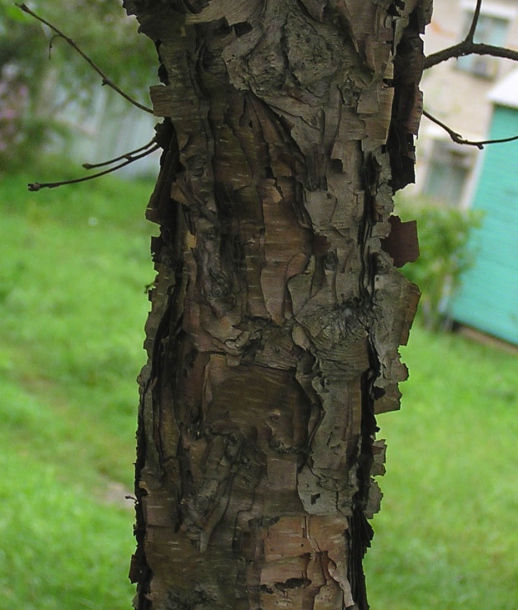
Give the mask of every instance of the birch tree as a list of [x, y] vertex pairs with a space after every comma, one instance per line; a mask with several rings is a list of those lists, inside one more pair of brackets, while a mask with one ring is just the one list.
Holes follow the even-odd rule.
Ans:
[[396, 268], [417, 255], [413, 224], [403, 224], [392, 215], [394, 192], [413, 180], [414, 147], [422, 106], [418, 85], [423, 67], [421, 35], [430, 16], [430, 0], [124, 0], [126, 11], [137, 16], [142, 32], [153, 40], [158, 50], [160, 84], [151, 88], [154, 114], [164, 119], [157, 129], [157, 140], [163, 149], [160, 174], [146, 214], [161, 230], [151, 244], [157, 273], [147, 325], [148, 362], [140, 376], [141, 397], [136, 468], [137, 547], [130, 575], [138, 584], [135, 605], [139, 610], [201, 609], [242, 610], [368, 608], [362, 561], [373, 535], [368, 519], [378, 510], [381, 494], [373, 477], [384, 472], [384, 442], [376, 439], [376, 415], [399, 408], [398, 384], [408, 376], [397, 349], [406, 342], [420, 293]]

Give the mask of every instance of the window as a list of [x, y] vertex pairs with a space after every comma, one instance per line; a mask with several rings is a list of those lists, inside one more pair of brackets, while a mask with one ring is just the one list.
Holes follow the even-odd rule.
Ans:
[[423, 193], [428, 196], [450, 206], [461, 206], [465, 193], [466, 187], [474, 162], [474, 151], [449, 141], [436, 139], [432, 143], [426, 178], [424, 184]]
[[[514, 17], [513, 11], [508, 8], [502, 8], [498, 5], [489, 5], [483, 5], [479, 18], [474, 38], [474, 42], [490, 44], [496, 46], [503, 46], [505, 42], [511, 19]], [[488, 56], [472, 55], [458, 58], [457, 63], [457, 68], [461, 70], [483, 78], [494, 78], [497, 76], [498, 62], [497, 58]], [[465, 16], [464, 37], [471, 25], [475, 8], [470, 4], [463, 3]]]

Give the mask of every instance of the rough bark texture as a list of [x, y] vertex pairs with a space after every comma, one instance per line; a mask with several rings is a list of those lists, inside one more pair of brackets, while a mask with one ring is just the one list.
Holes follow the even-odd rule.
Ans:
[[135, 605], [141, 610], [202, 609], [243, 610], [368, 608], [361, 562], [372, 535], [367, 519], [378, 510], [381, 494], [372, 477], [383, 473], [384, 442], [375, 440], [376, 414], [399, 408], [398, 383], [408, 376], [397, 349], [406, 340], [419, 295], [395, 268], [416, 254], [411, 228], [391, 218], [393, 191], [413, 179], [413, 140], [420, 119], [419, 81], [423, 63], [420, 36], [429, 17], [429, 0], [125, 0], [127, 11], [138, 16], [142, 31], [157, 44], [162, 84], [151, 89], [155, 115], [165, 118], [158, 132], [164, 151], [159, 179], [147, 215], [160, 225], [160, 236], [152, 242], [157, 275], [147, 329], [148, 363], [142, 373], [136, 476], [138, 545], [130, 573], [139, 586]]

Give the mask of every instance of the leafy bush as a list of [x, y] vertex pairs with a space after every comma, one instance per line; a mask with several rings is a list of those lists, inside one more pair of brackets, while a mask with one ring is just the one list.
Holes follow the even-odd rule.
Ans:
[[434, 329], [447, 328], [451, 326], [450, 307], [454, 296], [460, 286], [463, 274], [474, 264], [476, 251], [470, 238], [473, 229], [481, 225], [481, 213], [475, 211], [441, 206], [420, 198], [401, 198], [396, 205], [397, 213], [404, 219], [417, 219], [420, 250], [420, 258], [415, 262], [405, 266], [402, 270], [406, 277], [419, 286], [422, 293], [419, 315], [427, 328]]

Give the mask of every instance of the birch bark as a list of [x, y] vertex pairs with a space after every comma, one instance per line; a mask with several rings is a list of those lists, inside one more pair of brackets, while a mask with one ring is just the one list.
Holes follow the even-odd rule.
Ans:
[[130, 576], [138, 583], [136, 606], [139, 610], [200, 609], [244, 610], [368, 608], [362, 559], [373, 535], [368, 520], [378, 509], [381, 495], [373, 477], [384, 473], [384, 442], [375, 440], [377, 414], [399, 408], [398, 383], [408, 376], [397, 349], [406, 342], [419, 294], [395, 268], [417, 255], [412, 228], [391, 217], [393, 192], [413, 179], [414, 146], [422, 106], [418, 86], [423, 64], [421, 37], [432, 7], [429, 0], [125, 0], [126, 9], [137, 16], [143, 32], [157, 44], [162, 84], [151, 89], [155, 115], [165, 117], [158, 134], [164, 150], [160, 175], [146, 214], [161, 227], [152, 247], [157, 273], [147, 331], [148, 364], [142, 372], [136, 471], [137, 545]]

